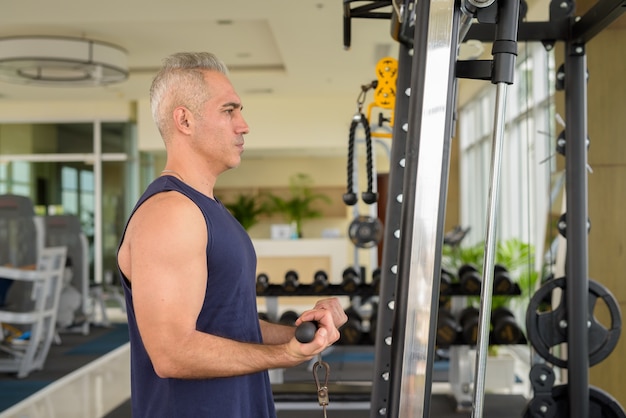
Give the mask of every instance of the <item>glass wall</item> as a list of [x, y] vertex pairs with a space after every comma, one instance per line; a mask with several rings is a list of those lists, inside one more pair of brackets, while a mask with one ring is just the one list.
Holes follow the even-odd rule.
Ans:
[[[526, 44], [518, 56], [518, 63], [515, 75], [515, 83], [509, 87], [508, 94], [500, 187], [500, 203], [498, 219], [498, 240], [517, 238], [525, 242], [534, 244], [539, 258], [542, 251], [550, 207], [551, 186], [556, 175], [554, 122], [555, 118], [553, 98], [554, 94], [555, 73], [553, 53], [536, 44]], [[491, 158], [491, 148], [495, 106], [495, 86], [489, 85], [460, 111], [460, 146], [461, 216], [463, 225], [470, 226], [471, 230], [466, 240], [470, 245], [484, 240]]]
[[33, 202], [39, 216], [66, 214], [76, 215], [89, 242], [90, 252], [91, 280], [99, 283], [116, 269], [115, 254], [125, 221], [137, 197], [137, 158], [135, 125], [127, 122], [104, 122], [96, 121], [92, 123], [0, 124], [0, 194], [12, 194], [28, 196]]

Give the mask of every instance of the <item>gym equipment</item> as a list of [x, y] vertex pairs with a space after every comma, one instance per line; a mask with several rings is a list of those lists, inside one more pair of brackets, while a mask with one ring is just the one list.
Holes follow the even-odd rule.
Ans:
[[502, 295], [507, 294], [512, 294], [515, 288], [514, 283], [507, 268], [497, 263], [494, 267], [494, 276], [493, 291], [494, 295], [498, 294]]
[[373, 190], [373, 164], [372, 149], [371, 132], [368, 120], [362, 112], [362, 107], [368, 90], [376, 87], [377, 83], [375, 81], [367, 85], [362, 86], [361, 91], [357, 100], [357, 111], [352, 120], [349, 131], [348, 153], [347, 166], [347, 190], [343, 197], [344, 203], [349, 206], [354, 206], [358, 200], [356, 192], [354, 190], [354, 178], [355, 172], [354, 168], [355, 152], [355, 134], [359, 124], [363, 127], [365, 134], [366, 156], [366, 170], [368, 186], [366, 191], [362, 192], [361, 196], [364, 203], [369, 204], [375, 203], [377, 199], [377, 194]]
[[[565, 238], [567, 238], [567, 214], [563, 213], [560, 217], [557, 223], [557, 228], [560, 234]], [[590, 231], [591, 226], [591, 222], [589, 218], [587, 220], [587, 233], [591, 232]]]
[[524, 416], [547, 418], [553, 418], [556, 412], [554, 408], [555, 401], [552, 396], [552, 390], [555, 380], [555, 376], [553, 368], [544, 363], [537, 363], [532, 366], [529, 377], [533, 392], [533, 399], [527, 405], [524, 412]]
[[[557, 42], [564, 42], [565, 60], [563, 83], [566, 94], [568, 157], [566, 163], [567, 189], [567, 206], [573, 222], [568, 226], [568, 273], [576, 276], [568, 290], [570, 303], [583, 306], [582, 317], [573, 314], [568, 357], [575, 362], [586, 356], [584, 324], [587, 313], [587, 236], [577, 225], [585, 223], [587, 192], [584, 140], [587, 130], [586, 111], [587, 107], [585, 77], [586, 43], [625, 11], [619, 2], [601, 0], [582, 16], [574, 18], [574, 3], [551, 3], [549, 22], [530, 22], [513, 15], [520, 2], [500, 1], [491, 7], [489, 2], [462, 1], [459, 8], [458, 3], [442, 0], [416, 2], [410, 1], [393, 2], [391, 13], [384, 14], [379, 5], [388, 6], [388, 2], [374, 2], [364, 5], [344, 1], [344, 46], [350, 46], [350, 23], [352, 17], [392, 18], [392, 37], [400, 42], [396, 108], [390, 169], [390, 190], [388, 207], [382, 268], [385, 275], [381, 288], [381, 322], [377, 340], [370, 417], [422, 416], [430, 410], [436, 307], [432, 306], [437, 297], [432, 280], [438, 275], [446, 199], [450, 142], [454, 113], [454, 99], [457, 86], [454, 77], [480, 78], [498, 83], [496, 114], [503, 116], [504, 89], [501, 81], [513, 83], [512, 79], [503, 79], [502, 73], [513, 74], [517, 34], [525, 41], [543, 42], [548, 50]], [[570, 410], [573, 418], [588, 417], [588, 380], [584, 370], [570, 376]], [[494, 61], [457, 62], [458, 44], [465, 38], [493, 43]], [[486, 338], [481, 337], [478, 351], [481, 355], [477, 360], [474, 407], [474, 416], [482, 416], [486, 354]], [[491, 308], [492, 277], [484, 277], [486, 296], [480, 336], [486, 335]], [[494, 141], [494, 163], [491, 168], [499, 167], [501, 141]], [[492, 248], [486, 252], [485, 266], [492, 266]], [[504, 129], [501, 118], [493, 131], [499, 133]], [[400, 242], [393, 232], [402, 230]], [[486, 218], [496, 220], [491, 209]], [[493, 239], [486, 239], [487, 248], [493, 243]], [[385, 249], [396, 243], [392, 252]], [[386, 329], [394, 327], [393, 336]], [[493, 231], [489, 224], [487, 237]]]
[[371, 287], [373, 288], [374, 294], [379, 294], [380, 290], [381, 270], [380, 268], [376, 268], [372, 273], [372, 278]]
[[353, 220], [349, 226], [348, 231], [349, 236], [352, 243], [359, 248], [365, 248], [363, 249], [371, 248], [377, 245], [381, 240], [384, 228], [379, 219], [371, 216], [363, 215], [359, 215]]
[[297, 319], [298, 319], [299, 315], [298, 313], [292, 310], [288, 310], [284, 312], [283, 312], [279, 318], [279, 324], [294, 326]]
[[520, 341], [523, 335], [522, 331], [516, 321], [514, 314], [507, 307], [499, 307], [492, 311], [491, 320], [492, 326], [493, 328], [491, 332], [491, 342], [494, 344], [514, 344]]
[[[540, 398], [541, 402], [536, 401], [537, 398], [533, 398], [524, 412], [523, 418], [568, 418], [572, 417], [570, 410], [570, 404], [568, 384], [554, 387], [551, 392], [551, 396]], [[589, 385], [589, 414], [585, 417], [592, 418], [625, 418], [626, 414], [617, 401], [612, 396], [600, 389]]]
[[[374, 163], [372, 153], [372, 138], [368, 118], [361, 112], [367, 91], [377, 86], [378, 82], [374, 81], [368, 85], [361, 86], [361, 91], [357, 100], [357, 111], [352, 120], [349, 133], [347, 168], [347, 190], [343, 197], [344, 203], [349, 206], [356, 206], [358, 200], [355, 188], [357, 173], [354, 169], [354, 165], [357, 158], [355, 152], [355, 134], [358, 126], [362, 125], [365, 135], [366, 157], [367, 190], [361, 193], [362, 201], [369, 206], [377, 203], [378, 195], [374, 190]], [[348, 227], [348, 235], [352, 243], [358, 248], [368, 249], [376, 246], [380, 242], [383, 232], [383, 226], [379, 219], [371, 213], [376, 208], [370, 208], [370, 215], [359, 215], [356, 207], [354, 208], [355, 217]]]
[[288, 270], [285, 275], [285, 279], [283, 285], [283, 290], [288, 293], [294, 293], [298, 288], [300, 283], [299, 282], [299, 277], [296, 271], [292, 270]]
[[302, 322], [296, 329], [295, 332], [295, 338], [301, 343], [307, 343], [311, 342], [314, 338], [315, 332], [317, 331], [318, 325], [316, 322], [312, 321]]
[[368, 339], [369, 343], [374, 344], [376, 340], [377, 328], [379, 304], [373, 301], [372, 305], [372, 309], [371, 314], [369, 320], [369, 324]]
[[269, 315], [265, 312], [258, 312], [258, 318], [261, 320], [267, 321], [269, 322], [270, 320]]
[[496, 241], [496, 228], [497, 210], [499, 203], [502, 152], [504, 140], [504, 129], [506, 121], [506, 101], [508, 85], [512, 84], [517, 53], [517, 35], [520, 18], [520, 1], [498, 1], [495, 10], [497, 14], [492, 52], [493, 56], [493, 67], [489, 70], [491, 82], [496, 85], [495, 116], [492, 139], [491, 154], [489, 196], [487, 208], [487, 219], [485, 231], [485, 246], [483, 264], [483, 285], [481, 289], [481, 312], [485, 314], [479, 317], [479, 330], [476, 357], [476, 370], [474, 384], [473, 416], [482, 417], [486, 375], [487, 352], [489, 341], [489, 318], [487, 314], [491, 311], [493, 284], [493, 268], [495, 259]]
[[453, 314], [448, 309], [439, 309], [437, 323], [436, 345], [440, 348], [446, 348], [456, 342], [460, 331], [459, 326]]
[[477, 341], [478, 330], [479, 320], [479, 309], [473, 306], [468, 306], [461, 311], [458, 316], [458, 322], [461, 327], [461, 334], [463, 341], [467, 344], [472, 345], [476, 345]]
[[[550, 363], [562, 368], [568, 368], [568, 360], [557, 357], [551, 352], [551, 348], [557, 345], [568, 341], [568, 308], [566, 304], [566, 295], [567, 281], [564, 276], [547, 282], [534, 294], [529, 303], [526, 316], [526, 329], [527, 337], [540, 356]], [[588, 340], [589, 366], [593, 366], [606, 358], [613, 350], [617, 344], [621, 331], [621, 314], [618, 303], [610, 291], [596, 281], [589, 280], [587, 321], [588, 327]], [[539, 308], [543, 301], [557, 288], [562, 290], [560, 304], [550, 312], [539, 312]], [[594, 315], [595, 305], [598, 299], [603, 300], [610, 314], [610, 326], [606, 327], [597, 321]]]
[[60, 293], [63, 281], [67, 248], [63, 247], [50, 247], [40, 250], [35, 271], [9, 267], [0, 267], [0, 277], [9, 278], [30, 289], [28, 303], [24, 305], [13, 307], [19, 309], [0, 309], [0, 323], [4, 325], [12, 325], [26, 332], [30, 332], [30, 338], [24, 340], [24, 344], [19, 344], [2, 345], [1, 349], [7, 354], [0, 359], [0, 372], [16, 373], [18, 378], [25, 378], [33, 371], [43, 369], [51, 345], [56, 333], [55, 325]]
[[553, 369], [545, 363], [535, 363], [531, 368], [529, 375], [530, 382], [535, 393], [540, 392], [545, 392], [551, 390], [556, 378]]
[[47, 247], [63, 246], [67, 248], [67, 263], [66, 268], [71, 276], [69, 283], [64, 283], [59, 304], [59, 313], [57, 319], [58, 326], [66, 331], [73, 331], [88, 335], [90, 330], [90, 322], [89, 317], [92, 312], [90, 297], [102, 295], [102, 284], [90, 284], [89, 261], [89, 246], [87, 237], [83, 231], [80, 219], [77, 215], [48, 215], [43, 218], [45, 229], [45, 242]]
[[458, 273], [459, 278], [460, 282], [460, 286], [461, 290], [464, 294], [475, 295], [479, 293], [481, 289], [481, 276], [476, 267], [472, 265], [467, 264], [460, 267]]
[[329, 284], [328, 276], [326, 272], [322, 270], [317, 270], [314, 275], [313, 288], [315, 292], [321, 292], [328, 288]]
[[359, 286], [361, 285], [362, 281], [360, 276], [354, 268], [348, 267], [343, 271], [342, 276], [343, 280], [341, 286], [344, 291], [348, 293], [352, 293], [356, 291]]
[[445, 295], [449, 293], [451, 290], [452, 285], [453, 281], [453, 277], [452, 273], [447, 270], [443, 268], [441, 269], [440, 282], [440, 286], [439, 291], [441, 295]]
[[[482, 278], [480, 273], [474, 265], [466, 264], [459, 268], [458, 275], [460, 279], [460, 289], [464, 294], [473, 295], [478, 295], [482, 285]], [[501, 295], [512, 294], [515, 292], [516, 288], [515, 284], [511, 278], [508, 269], [502, 265], [496, 264], [494, 267], [493, 290], [493, 295]]]
[[324, 291], [328, 288], [329, 285], [328, 276], [326, 272], [322, 270], [319, 270], [315, 272], [314, 276], [313, 285], [313, 289], [315, 293], [320, 293]]
[[256, 282], [256, 293], [257, 295], [261, 295], [266, 292], [269, 287], [269, 279], [268, 275], [264, 273], [261, 273], [257, 275]]
[[348, 318], [346, 323], [342, 327], [340, 330], [340, 337], [338, 343], [344, 345], [356, 345], [360, 343], [363, 337], [362, 317], [353, 307], [349, 307], [345, 312]]

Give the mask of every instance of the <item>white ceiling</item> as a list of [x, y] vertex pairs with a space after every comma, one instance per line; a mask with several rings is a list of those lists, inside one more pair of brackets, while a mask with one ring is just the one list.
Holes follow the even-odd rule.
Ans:
[[397, 55], [397, 44], [390, 36], [389, 20], [357, 19], [352, 22], [352, 48], [346, 52], [343, 47], [343, 2], [339, 0], [186, 0], [175, 2], [159, 2], [152, 0], [112, 0], [104, 1], [82, 0], [22, 0], [0, 3], [0, 37], [28, 35], [47, 35], [77, 37], [112, 43], [125, 49], [128, 54], [129, 78], [124, 82], [103, 87], [62, 88], [7, 84], [0, 81], [0, 100], [56, 100], [60, 99], [119, 100], [138, 100], [147, 97], [150, 82], [163, 57], [177, 51], [208, 51], [216, 53], [231, 68], [231, 79], [241, 96], [268, 94], [277, 97], [329, 93], [358, 95], [360, 85], [375, 78], [373, 70], [380, 57]]

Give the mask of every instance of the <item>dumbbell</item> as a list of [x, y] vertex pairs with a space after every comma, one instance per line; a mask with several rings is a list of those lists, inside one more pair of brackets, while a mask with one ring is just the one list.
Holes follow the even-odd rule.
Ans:
[[481, 289], [481, 276], [475, 266], [469, 264], [465, 264], [459, 268], [458, 275], [460, 282], [461, 290], [466, 294], [479, 294]]
[[450, 299], [452, 291], [453, 282], [454, 278], [452, 273], [448, 270], [443, 268], [441, 270], [440, 278], [439, 301], [439, 306], [445, 305]]
[[319, 270], [314, 273], [313, 288], [314, 292], [319, 293], [323, 292], [324, 291], [328, 288], [329, 283], [328, 278], [328, 276], [326, 272], [322, 270]]
[[298, 289], [299, 285], [299, 278], [297, 272], [293, 270], [288, 270], [285, 275], [285, 279], [283, 285], [283, 290], [286, 292], [292, 293], [296, 291]]
[[361, 283], [361, 279], [359, 275], [355, 269], [350, 266], [343, 271], [342, 276], [343, 280], [341, 286], [344, 291], [348, 293], [352, 293], [355, 292]]
[[257, 276], [256, 281], [256, 291], [257, 295], [259, 295], [265, 293], [269, 287], [269, 279], [268, 275], [264, 273], [261, 273]]
[[356, 345], [360, 343], [363, 336], [362, 319], [361, 315], [352, 307], [350, 307], [344, 311], [348, 318], [346, 323], [342, 327], [340, 330], [340, 334], [339, 343], [345, 345]]
[[370, 326], [368, 335], [368, 339], [371, 344], [375, 344], [376, 342], [376, 337], [378, 317], [378, 303], [373, 301], [372, 305], [372, 309], [370, 318], [369, 323], [370, 321]]
[[297, 312], [290, 310], [286, 310], [288, 311], [283, 312], [279, 318], [279, 323], [283, 325], [285, 325], [294, 326], [297, 319], [298, 319], [299, 315]]
[[451, 290], [453, 280], [453, 276], [451, 272], [443, 268], [441, 269], [440, 280], [440, 290], [439, 290], [441, 295], [447, 295]]
[[475, 345], [477, 342], [479, 323], [479, 310], [472, 306], [468, 306], [461, 311], [458, 316], [458, 322], [461, 328], [461, 333], [463, 340], [466, 344]]
[[380, 292], [381, 273], [381, 269], [380, 268], [376, 268], [372, 273], [372, 281], [371, 285], [375, 294], [379, 294]]
[[438, 313], [437, 324], [436, 343], [439, 348], [447, 348], [456, 341], [460, 329], [455, 317], [448, 309], [440, 309]]
[[513, 293], [514, 285], [513, 281], [510, 276], [509, 271], [503, 265], [497, 264], [494, 267], [494, 271], [493, 294], [509, 294]]
[[493, 310], [491, 317], [492, 331], [492, 342], [495, 344], [514, 344], [520, 341], [522, 336], [522, 332], [517, 322], [513, 313], [505, 307], [499, 307]]

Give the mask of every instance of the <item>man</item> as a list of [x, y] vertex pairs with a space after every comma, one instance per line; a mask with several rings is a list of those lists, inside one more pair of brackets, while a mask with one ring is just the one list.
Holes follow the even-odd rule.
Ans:
[[275, 413], [267, 369], [294, 366], [317, 355], [339, 338], [338, 328], [348, 319], [335, 298], [320, 300], [314, 308], [303, 313], [298, 321], [318, 321], [319, 327], [312, 342], [303, 345], [294, 338], [295, 328], [259, 321], [256, 308], [255, 280], [256, 256], [249, 236], [212, 193], [219, 174], [239, 165], [244, 147], [244, 136], [249, 130], [241, 112], [242, 104], [227, 76], [227, 69], [214, 55], [207, 53], [179, 53], [168, 57], [153, 82], [150, 92], [153, 117], [164, 141], [167, 153], [166, 167], [139, 200], [129, 220], [118, 251], [118, 262], [126, 298], [131, 344], [131, 374], [133, 418], [150, 417], [210, 417], [229, 418], [274, 417]]

